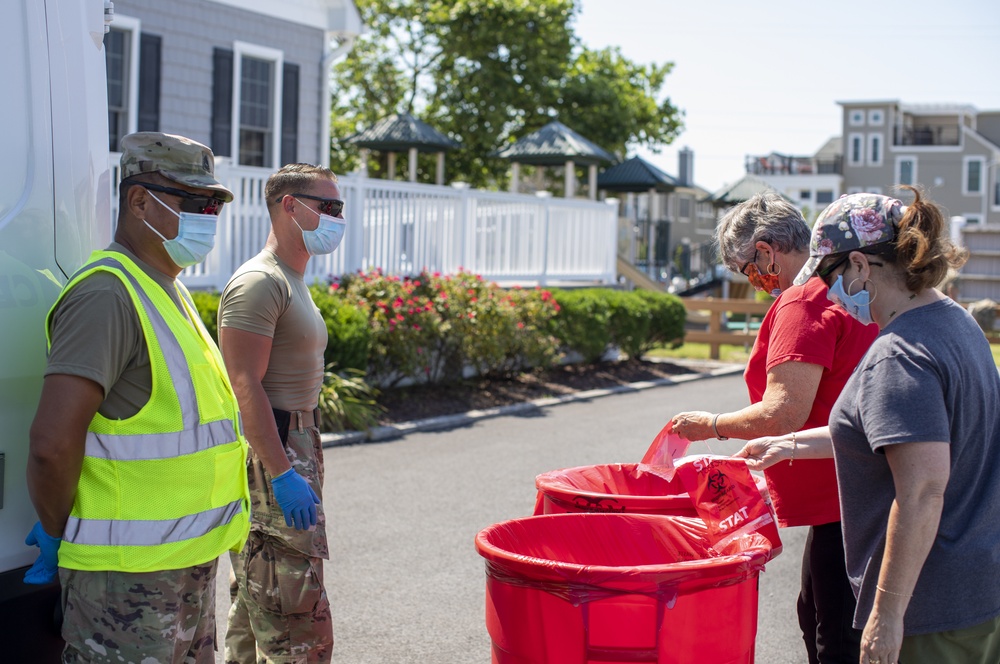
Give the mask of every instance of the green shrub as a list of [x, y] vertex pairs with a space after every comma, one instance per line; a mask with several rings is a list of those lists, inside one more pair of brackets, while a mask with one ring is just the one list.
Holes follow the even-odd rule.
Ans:
[[648, 346], [651, 327], [651, 308], [648, 302], [634, 292], [607, 291], [604, 295], [609, 311], [609, 325], [612, 344], [616, 346], [630, 358], [639, 358]]
[[681, 299], [673, 294], [641, 290], [637, 290], [632, 293], [647, 302], [650, 308], [650, 328], [647, 342], [639, 349], [640, 357], [655, 347], [665, 345], [675, 349], [683, 344], [686, 316], [686, 309]]
[[324, 319], [327, 328], [328, 340], [324, 356], [325, 364], [330, 365], [339, 373], [352, 369], [367, 372], [372, 344], [372, 337], [368, 322], [368, 314], [364, 309], [347, 301], [333, 289], [316, 284], [310, 287], [312, 298]]
[[681, 300], [674, 295], [641, 290], [629, 291], [616, 291], [605, 287], [568, 291], [558, 291], [555, 295], [561, 309], [553, 323], [556, 336], [560, 339], [564, 352], [577, 351], [589, 364], [598, 361], [612, 344], [630, 357], [638, 358], [657, 345], [680, 343], [683, 339], [686, 312]]
[[216, 292], [200, 291], [191, 291], [192, 299], [205, 326], [217, 344], [218, 342], [217, 317], [220, 294]]
[[554, 297], [560, 308], [559, 312], [553, 322], [555, 336], [559, 339], [564, 353], [575, 352], [581, 355], [584, 361], [590, 363], [597, 362], [603, 356], [611, 342], [611, 332], [609, 326], [610, 312], [605, 294], [612, 292], [608, 289], [554, 290]]
[[333, 365], [328, 365], [324, 374], [324, 381], [319, 395], [318, 406], [322, 418], [321, 429], [325, 431], [342, 431], [346, 430], [367, 431], [378, 423], [378, 415], [385, 409], [377, 403], [378, 391], [367, 384], [364, 379], [364, 372], [352, 369], [335, 372]]

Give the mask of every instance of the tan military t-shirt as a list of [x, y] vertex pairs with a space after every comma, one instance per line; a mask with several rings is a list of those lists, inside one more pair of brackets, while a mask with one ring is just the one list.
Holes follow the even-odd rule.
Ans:
[[[61, 374], [87, 378], [102, 386], [106, 398], [99, 408], [99, 414], [111, 419], [124, 419], [134, 416], [147, 402], [151, 393], [152, 379], [148, 349], [138, 315], [127, 288], [119, 278], [107, 272], [96, 272], [83, 279], [63, 297], [52, 317], [51, 344], [45, 375]], [[126, 255], [147, 275], [160, 285], [179, 309], [184, 312], [174, 279], [150, 267], [120, 244], [113, 243], [106, 249]]]
[[302, 275], [289, 268], [270, 249], [265, 249], [238, 269], [227, 285], [220, 300], [218, 328], [228, 327], [271, 337], [272, 343], [267, 370], [261, 382], [273, 409], [307, 411], [316, 408], [324, 372], [324, 353], [327, 343], [327, 329], [321, 314], [313, 302]]

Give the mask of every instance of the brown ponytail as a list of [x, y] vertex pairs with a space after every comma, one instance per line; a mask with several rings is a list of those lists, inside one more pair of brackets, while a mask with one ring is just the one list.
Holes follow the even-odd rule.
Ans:
[[941, 209], [928, 199], [922, 199], [920, 190], [905, 184], [902, 188], [913, 192], [914, 200], [908, 207], [899, 223], [895, 244], [895, 263], [905, 271], [905, 283], [908, 290], [915, 292], [934, 287], [946, 278], [949, 268], [959, 269], [968, 258], [968, 251], [953, 244], [947, 233], [948, 223]]

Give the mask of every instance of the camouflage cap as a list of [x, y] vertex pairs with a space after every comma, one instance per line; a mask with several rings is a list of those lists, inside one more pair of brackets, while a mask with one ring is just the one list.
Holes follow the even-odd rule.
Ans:
[[157, 173], [179, 184], [216, 191], [228, 202], [233, 201], [234, 194], [217, 180], [214, 173], [214, 155], [208, 147], [185, 137], [157, 132], [138, 132], [127, 135], [122, 139], [121, 180], [145, 173]]
[[906, 209], [899, 200], [888, 196], [868, 193], [860, 193], [842, 196], [827, 207], [819, 216], [813, 227], [810, 245], [810, 257], [793, 281], [795, 285], [802, 285], [815, 273], [821, 261], [828, 256], [838, 255], [893, 241], [898, 224]]

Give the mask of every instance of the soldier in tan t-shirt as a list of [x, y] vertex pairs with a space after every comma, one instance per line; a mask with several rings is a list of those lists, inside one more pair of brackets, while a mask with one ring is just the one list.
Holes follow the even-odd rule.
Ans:
[[240, 406], [251, 451], [248, 470], [252, 509], [252, 530], [245, 549], [233, 558], [232, 605], [226, 639], [225, 660], [232, 663], [254, 664], [258, 654], [269, 661], [284, 661], [292, 656], [311, 663], [331, 661], [333, 638], [329, 603], [323, 582], [323, 560], [328, 558], [325, 517], [322, 509], [323, 457], [315, 411], [323, 379], [327, 329], [302, 277], [310, 256], [333, 252], [344, 234], [343, 203], [335, 175], [327, 168], [291, 163], [270, 177], [264, 190], [272, 225], [264, 250], [237, 269], [221, 296], [218, 318], [220, 345]]

